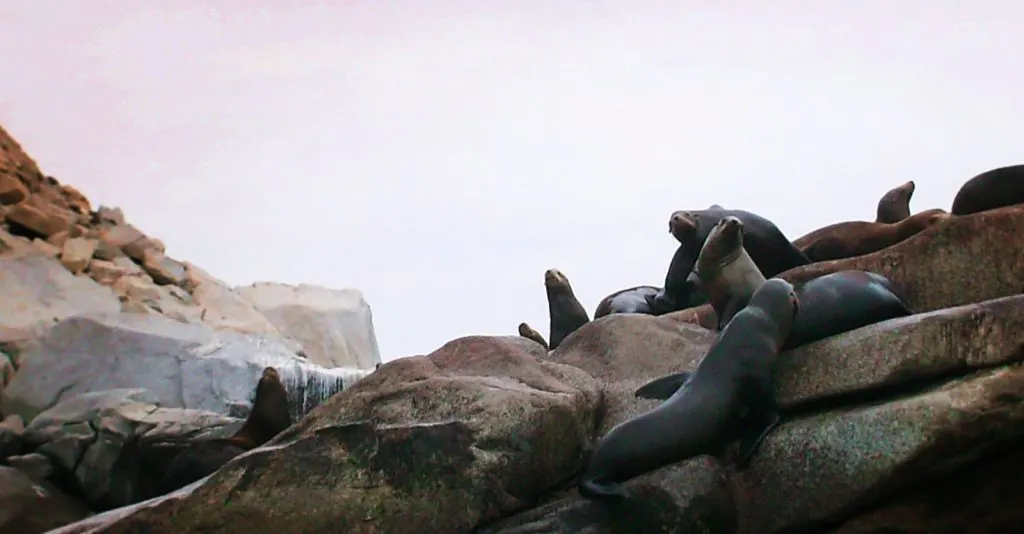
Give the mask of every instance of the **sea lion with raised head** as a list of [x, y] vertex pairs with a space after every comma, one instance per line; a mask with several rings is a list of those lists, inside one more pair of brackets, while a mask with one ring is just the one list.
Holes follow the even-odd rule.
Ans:
[[744, 247], [744, 224], [738, 217], [729, 216], [720, 220], [710, 232], [698, 256], [695, 271], [708, 295], [713, 308], [722, 313], [716, 313], [719, 331], [741, 309], [746, 306], [755, 290], [766, 280]]
[[[796, 287], [796, 293], [800, 302], [800, 311], [783, 345], [783, 350], [789, 350], [806, 344], [889, 319], [911, 315], [911, 311], [892, 282], [882, 275], [867, 271], [845, 270], [818, 277]], [[667, 399], [690, 378], [690, 372], [678, 372], [653, 380], [635, 390], [635, 397], [653, 399]], [[736, 277], [738, 284], [728, 286], [716, 287], [714, 291], [730, 292], [734, 290], [741, 295], [747, 293], [756, 282], [755, 278], [743, 279]]]
[[990, 170], [976, 176], [967, 181], [958, 191], [952, 203], [951, 213], [955, 215], [966, 215], [983, 211], [1024, 203], [1024, 164], [1001, 167]]
[[884, 223], [861, 221], [851, 221], [830, 225], [812, 232], [794, 241], [794, 245], [799, 249], [813, 262], [843, 259], [873, 253], [906, 240], [938, 223], [949, 219], [951, 215], [939, 208], [923, 211], [896, 223]]
[[553, 268], [545, 271], [545, 285], [549, 307], [550, 324], [549, 345], [550, 350], [556, 349], [566, 337], [582, 326], [590, 321], [588, 314], [575, 295], [568, 279], [560, 270]]
[[595, 320], [601, 317], [612, 314], [629, 313], [655, 315], [649, 303], [649, 299], [657, 295], [661, 288], [645, 285], [628, 288], [618, 291], [607, 296], [601, 301], [595, 310], [594, 316]]
[[166, 494], [211, 474], [237, 455], [262, 445], [293, 424], [287, 394], [278, 372], [274, 367], [265, 367], [257, 384], [252, 408], [242, 427], [230, 438], [205, 440], [196, 442], [174, 457], [168, 466], [157, 494]]
[[532, 328], [529, 324], [523, 322], [518, 325], [518, 332], [520, 336], [534, 341], [543, 346], [545, 350], [550, 350], [547, 342], [539, 332]]
[[669, 232], [679, 241], [680, 245], [669, 266], [664, 289], [655, 296], [649, 299], [652, 310], [659, 314], [685, 309], [702, 303], [703, 289], [692, 274], [698, 256], [709, 233], [722, 218], [734, 216], [744, 223], [744, 241], [747, 252], [766, 279], [791, 268], [810, 263], [809, 259], [795, 247], [771, 221], [759, 215], [743, 210], [726, 209], [719, 205], [715, 204], [704, 210], [678, 210], [669, 217]]
[[772, 367], [800, 306], [792, 284], [775, 277], [764, 282], [752, 296], [748, 305], [737, 313], [720, 333], [687, 382], [664, 403], [650, 411], [619, 424], [600, 439], [589, 459], [578, 488], [581, 495], [591, 499], [622, 499], [628, 494], [622, 484], [628, 480], [667, 465], [705, 454], [717, 455], [738, 438], [740, 442], [736, 465], [745, 466], [767, 434], [777, 425], [780, 419], [773, 389]]
[[910, 217], [911, 214], [909, 204], [916, 187], [914, 181], [910, 180], [899, 186], [890, 190], [883, 195], [877, 204], [876, 215], [876, 222], [881, 223], [896, 223]]

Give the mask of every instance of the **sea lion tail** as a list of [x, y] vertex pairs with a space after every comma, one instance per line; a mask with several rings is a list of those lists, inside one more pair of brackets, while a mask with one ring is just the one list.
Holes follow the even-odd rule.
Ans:
[[616, 502], [625, 499], [627, 495], [625, 488], [619, 483], [603, 484], [591, 479], [584, 479], [579, 483], [578, 490], [581, 496], [593, 500]]

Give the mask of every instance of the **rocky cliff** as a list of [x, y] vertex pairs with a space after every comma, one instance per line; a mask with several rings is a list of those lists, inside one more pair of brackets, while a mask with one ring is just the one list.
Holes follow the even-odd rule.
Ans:
[[[25, 494], [24, 473], [41, 474], [86, 502], [63, 507], [68, 513], [53, 515], [64, 523], [82, 516], [81, 511], [130, 504], [147, 494], [147, 452], [155, 444], [236, 430], [251, 408], [254, 385], [266, 365], [276, 367], [287, 389], [293, 418], [298, 419], [332, 394], [347, 388], [372, 371], [381, 362], [369, 306], [358, 290], [260, 283], [235, 289], [190, 263], [173, 258], [159, 239], [132, 226], [120, 209], [94, 205], [78, 190], [44, 174], [8, 133], [0, 128], [0, 410], [6, 418], [0, 426], [0, 461], [23, 470], [0, 470], [0, 508], [31, 511], [69, 501], [52, 488]], [[0, 533], [21, 514], [0, 517]], [[50, 525], [45, 518], [29, 519], [29, 524]]]

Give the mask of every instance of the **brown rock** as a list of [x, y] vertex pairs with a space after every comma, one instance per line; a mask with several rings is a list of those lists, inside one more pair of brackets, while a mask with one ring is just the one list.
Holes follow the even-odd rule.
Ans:
[[61, 262], [68, 270], [74, 274], [78, 274], [85, 270], [89, 263], [98, 244], [98, 240], [77, 237], [66, 240], [61, 251]]
[[32, 246], [39, 252], [48, 257], [56, 258], [61, 254], [61, 249], [51, 244], [44, 240], [37, 238], [32, 241]]
[[69, 229], [72, 223], [71, 219], [54, 210], [47, 210], [31, 205], [27, 202], [23, 202], [7, 210], [5, 220], [12, 226], [12, 230], [35, 237], [47, 238], [55, 234]]
[[122, 267], [112, 262], [93, 258], [90, 262], [86, 272], [92, 279], [101, 284], [107, 286], [112, 286], [123, 276], [128, 272]]
[[186, 271], [184, 266], [180, 263], [164, 255], [156, 249], [150, 249], [145, 252], [142, 264], [143, 269], [150, 275], [157, 284], [164, 285], [174, 284], [179, 285], [184, 283], [186, 279]]
[[[1019, 237], [1024, 224], [1024, 204], [963, 216], [953, 216], [902, 242], [872, 254], [839, 260], [821, 262], [795, 268], [780, 274], [780, 278], [799, 283], [830, 273], [851, 269], [872, 271], [887, 277], [901, 290], [909, 307], [919, 313], [1024, 293], [1024, 240]], [[667, 315], [678, 321], [696, 323], [712, 329], [715, 314], [709, 304]]]
[[100, 240], [96, 249], [94, 252], [94, 257], [98, 259], [109, 261], [113, 261], [118, 258], [121, 257], [127, 258], [123, 251], [117, 246], [103, 240]]
[[18, 204], [25, 200], [29, 195], [28, 189], [15, 176], [0, 174], [0, 205], [13, 205]]
[[114, 247], [121, 249], [127, 256], [140, 263], [144, 260], [145, 251], [154, 248], [154, 246], [150, 239], [135, 227], [129, 224], [125, 224], [107, 228], [101, 232], [101, 241], [105, 242]]
[[1, 533], [38, 534], [72, 523], [89, 515], [89, 510], [45, 481], [33, 480], [19, 469], [0, 465], [0, 529]]
[[59, 186], [65, 198], [70, 209], [79, 214], [86, 215], [91, 212], [91, 205], [88, 199], [78, 190], [72, 186], [66, 184]]
[[[403, 534], [472, 532], [478, 525], [531, 504], [536, 495], [569, 477], [580, 467], [600, 394], [593, 379], [574, 367], [544, 362], [531, 355], [544, 352], [536, 343], [519, 337], [497, 338], [475, 336], [454, 340], [428, 356], [415, 356], [389, 362], [354, 386], [334, 396], [264, 446], [232, 460], [196, 487], [183, 489], [184, 499], [174, 496], [124, 512], [97, 516], [84, 523], [98, 525], [98, 532], [147, 532], [151, 534], [222, 530], [225, 524], [234, 532], [350, 532]], [[83, 532], [75, 526], [64, 532]]]

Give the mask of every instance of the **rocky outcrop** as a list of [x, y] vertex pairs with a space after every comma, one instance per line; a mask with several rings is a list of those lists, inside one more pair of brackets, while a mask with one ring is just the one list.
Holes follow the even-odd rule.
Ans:
[[252, 303], [281, 332], [299, 341], [311, 361], [327, 367], [352, 367], [372, 370], [381, 359], [373, 327], [371, 311], [361, 292], [352, 289], [336, 290], [305, 284], [294, 286], [284, 284], [263, 282], [237, 288], [237, 292]]
[[143, 388], [154, 395], [157, 403], [164, 407], [197, 409], [242, 417], [251, 408], [253, 388], [266, 365], [276, 367], [289, 394], [294, 418], [298, 419], [329, 396], [350, 386], [370, 372], [351, 368], [327, 369], [310, 363], [285, 346], [272, 340], [231, 332], [215, 331], [201, 325], [184, 324], [161, 316], [118, 312], [109, 314], [82, 314], [66, 319], [49, 330], [21, 354], [21, 369], [0, 397], [4, 415], [17, 414], [30, 421], [40, 412], [76, 395], [125, 388]]
[[0, 534], [40, 534], [89, 516], [91, 511], [44, 480], [34, 479], [21, 470], [5, 466], [0, 466]]

